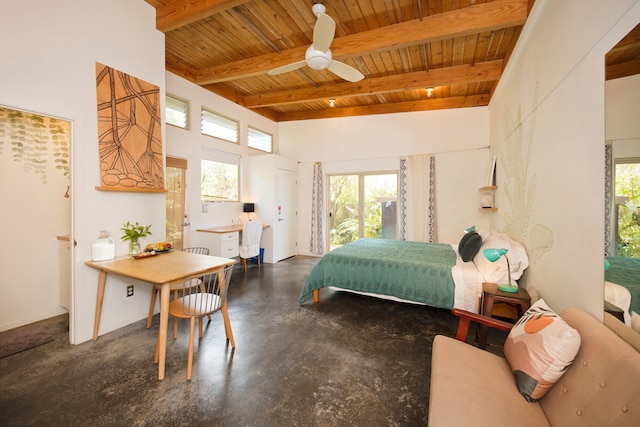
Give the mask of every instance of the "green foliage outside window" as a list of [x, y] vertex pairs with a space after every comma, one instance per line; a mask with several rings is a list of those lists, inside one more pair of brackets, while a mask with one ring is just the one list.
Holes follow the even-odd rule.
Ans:
[[201, 165], [201, 198], [203, 202], [238, 201], [239, 188], [238, 179], [239, 169], [237, 165], [207, 160], [202, 160]]
[[[396, 200], [397, 194], [397, 174], [373, 174], [371, 175], [343, 175], [330, 177], [330, 210], [331, 214], [330, 221], [330, 247], [335, 248], [354, 241], [361, 237], [374, 238], [383, 238], [382, 202], [381, 198]], [[359, 209], [359, 188], [363, 188], [364, 194], [362, 202], [362, 213]], [[363, 236], [360, 235], [361, 220], [363, 223]], [[390, 225], [395, 231], [396, 226], [395, 222]], [[362, 186], [359, 185], [362, 178]]]
[[640, 258], [640, 163], [616, 164], [616, 196], [623, 196], [628, 197], [628, 202], [624, 205], [620, 205], [618, 211], [617, 255], [625, 257]]

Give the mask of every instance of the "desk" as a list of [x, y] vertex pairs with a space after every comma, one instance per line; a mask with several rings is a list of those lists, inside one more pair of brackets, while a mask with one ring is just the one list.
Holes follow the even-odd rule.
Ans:
[[[97, 340], [107, 274], [110, 273], [133, 278], [156, 285], [161, 285], [160, 298], [160, 320], [158, 346], [159, 355], [158, 364], [158, 377], [161, 381], [164, 378], [168, 321], [168, 314], [170, 295], [170, 288], [172, 284], [179, 283], [191, 275], [204, 274], [219, 271], [229, 264], [234, 264], [237, 260], [184, 252], [180, 251], [171, 252], [146, 258], [136, 259], [130, 256], [119, 257], [111, 261], [86, 261], [85, 264], [99, 270], [94, 326], [93, 340]], [[231, 333], [226, 304], [221, 310], [225, 325], [225, 330]]]
[[[202, 232], [206, 232], [220, 234], [232, 233], [236, 232], [240, 232], [244, 229], [242, 224], [236, 224], [238, 225], [225, 226], [206, 228], [198, 229], [195, 231]], [[269, 228], [270, 226], [266, 224], [263, 224], [263, 229]]]
[[[235, 225], [197, 229], [196, 231], [200, 232], [213, 233], [213, 237], [212, 242], [210, 242], [213, 255], [231, 258], [239, 256], [240, 235], [243, 229], [243, 225], [241, 224]], [[269, 225], [263, 224], [263, 230], [270, 227]]]

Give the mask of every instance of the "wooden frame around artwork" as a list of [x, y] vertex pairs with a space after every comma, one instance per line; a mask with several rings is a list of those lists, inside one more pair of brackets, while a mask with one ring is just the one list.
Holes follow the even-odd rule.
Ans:
[[164, 160], [162, 142], [160, 107], [161, 100], [159, 87], [102, 64], [96, 62], [96, 81], [100, 178], [100, 185], [95, 189], [106, 191], [165, 192], [164, 175]]

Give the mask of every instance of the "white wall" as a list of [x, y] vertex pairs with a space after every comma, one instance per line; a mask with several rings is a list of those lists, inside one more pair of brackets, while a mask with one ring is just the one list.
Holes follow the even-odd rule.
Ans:
[[[254, 196], [248, 183], [251, 171], [246, 161], [249, 156], [266, 155], [266, 153], [247, 147], [247, 130], [249, 125], [263, 131], [274, 135], [274, 141], [277, 137], [277, 124], [270, 120], [208, 91], [174, 74], [166, 72], [166, 92], [189, 101], [190, 115], [190, 128], [186, 130], [170, 125], [166, 126], [167, 142], [167, 155], [188, 160], [186, 209], [189, 215], [191, 226], [185, 229], [185, 246], [202, 246], [211, 247], [211, 233], [196, 232], [197, 229], [231, 225], [232, 221], [246, 220], [242, 212], [242, 202], [255, 202]], [[231, 153], [240, 156], [240, 162], [243, 187], [241, 191], [241, 202], [225, 202], [208, 204], [206, 214], [203, 210], [200, 198], [200, 163], [202, 146], [223, 152]], [[200, 114], [202, 106], [240, 121], [240, 143], [236, 144], [201, 134], [200, 129]], [[256, 203], [256, 216], [265, 217], [267, 212], [260, 212], [267, 207]]]
[[473, 224], [479, 227], [488, 226], [490, 215], [479, 211], [478, 188], [484, 185], [489, 166], [488, 133], [488, 108], [479, 107], [464, 109], [394, 114], [319, 120], [296, 121], [279, 123], [279, 147], [282, 155], [299, 160], [298, 242], [299, 254], [310, 254], [309, 245], [311, 233], [311, 195], [313, 163], [318, 161], [323, 163], [323, 174], [399, 170], [399, 157], [415, 154], [436, 154], [438, 237], [440, 242], [457, 243], [460, 239], [464, 229]]
[[635, 157], [640, 157], [640, 120], [637, 119], [637, 115], [640, 110], [640, 75], [635, 75], [608, 81], [606, 83], [606, 139], [612, 141], [614, 158]]
[[[162, 239], [164, 235], [164, 195], [97, 191], [94, 187], [99, 185], [95, 63], [99, 62], [156, 85], [164, 92], [164, 35], [155, 30], [155, 9], [143, 1], [115, 0], [107, 2], [96, 0], [62, 0], [54, 2], [26, 0], [4, 4], [0, 16], [0, 39], [14, 41], [4, 43], [0, 71], [0, 104], [72, 120], [74, 132], [71, 143], [72, 160], [72, 226], [70, 231], [77, 244], [72, 268], [74, 285], [70, 335], [72, 342], [78, 343], [90, 339], [92, 335], [98, 272], [83, 263], [91, 257], [91, 243], [102, 229], [108, 230], [118, 240], [121, 225], [129, 220], [153, 225], [154, 238]], [[127, 298], [125, 287], [132, 282], [109, 276], [106, 291], [100, 333], [110, 331], [144, 317], [148, 306], [150, 292], [147, 285], [136, 285], [134, 297]], [[3, 271], [40, 270], [40, 276], [25, 283], [13, 284], [13, 295], [11, 299], [2, 298], [1, 314], [6, 304], [28, 303], [30, 296], [49, 285], [48, 272], [30, 253], [14, 253], [9, 260], [3, 259]], [[29, 228], [31, 219], [25, 218], [23, 239], [33, 243], [35, 250], [41, 250], [41, 242], [52, 236], [42, 236]], [[48, 313], [23, 314], [23, 320], [33, 321], [35, 317], [47, 317]], [[125, 254], [128, 247], [118, 241], [116, 254]], [[43, 205], [41, 213], [46, 214], [48, 208]]]
[[[640, 6], [636, 0], [623, 0], [612, 2], [573, 0], [555, 1], [537, 0], [517, 46], [490, 103], [491, 121], [491, 151], [499, 157], [497, 202], [501, 209], [493, 224], [496, 228], [514, 231], [534, 258], [525, 275], [524, 284], [537, 288], [554, 309], [559, 310], [568, 305], [576, 305], [600, 317], [603, 311], [604, 195], [604, 54], [640, 20]], [[507, 198], [508, 191], [522, 185], [525, 202], [514, 202]], [[520, 164], [508, 170], [504, 169], [504, 159], [516, 157], [522, 160]], [[551, 244], [542, 243], [543, 229], [548, 230], [554, 238]], [[521, 207], [528, 203], [529, 209], [524, 216]]]

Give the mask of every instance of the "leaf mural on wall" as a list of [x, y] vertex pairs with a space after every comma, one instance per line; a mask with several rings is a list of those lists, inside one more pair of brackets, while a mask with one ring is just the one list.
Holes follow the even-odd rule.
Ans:
[[553, 245], [554, 238], [553, 233], [549, 228], [541, 224], [534, 225], [529, 235], [529, 225], [531, 212], [534, 202], [534, 196], [536, 191], [537, 177], [535, 173], [529, 178], [529, 165], [536, 120], [538, 92], [538, 86], [536, 83], [529, 134], [526, 142], [523, 133], [523, 124], [520, 109], [515, 120], [513, 118], [509, 109], [505, 107], [503, 126], [504, 136], [504, 141], [501, 148], [500, 164], [507, 178], [504, 185], [505, 193], [512, 212], [504, 215], [505, 226], [504, 231], [514, 239], [526, 244], [529, 257], [532, 263], [537, 262]]
[[43, 185], [47, 183], [47, 170], [49, 162], [53, 160], [56, 169], [60, 170], [65, 176], [69, 178], [69, 161], [70, 123], [63, 120], [8, 108], [0, 107], [0, 155], [4, 155], [4, 148], [10, 147], [13, 160], [21, 163], [25, 171], [37, 174]]

